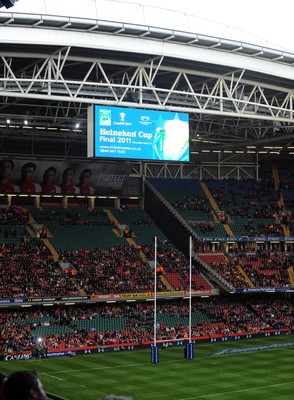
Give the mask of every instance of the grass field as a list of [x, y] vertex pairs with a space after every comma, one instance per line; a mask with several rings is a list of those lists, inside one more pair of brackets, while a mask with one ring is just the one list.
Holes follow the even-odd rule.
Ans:
[[[26, 360], [1, 363], [1, 370], [8, 374], [14, 370], [27, 369], [35, 369], [38, 373], [46, 391], [57, 394], [71, 400], [100, 400], [106, 395], [113, 394], [131, 397], [135, 400], [189, 400], [206, 399], [229, 400], [257, 399], [268, 400], [294, 400], [294, 339], [292, 335], [280, 337], [272, 337], [195, 345], [195, 360], [184, 360], [184, 347], [171, 347], [164, 350], [160, 349], [160, 362], [156, 364], [151, 364], [151, 354], [149, 349], [111, 353], [84, 355], [70, 358], [62, 357], [43, 360]], [[292, 343], [289, 347], [270, 350], [262, 350], [226, 355], [212, 355], [218, 351], [228, 349], [241, 348], [283, 343]]]

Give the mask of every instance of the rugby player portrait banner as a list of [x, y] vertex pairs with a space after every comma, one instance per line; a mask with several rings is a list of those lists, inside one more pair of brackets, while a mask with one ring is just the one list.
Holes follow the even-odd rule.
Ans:
[[78, 195], [117, 195], [121, 193], [126, 183], [131, 171], [131, 167], [129, 163], [120, 162], [119, 164], [113, 163], [72, 163], [41, 161], [15, 160], [12, 158], [0, 158], [0, 193], [28, 193]]

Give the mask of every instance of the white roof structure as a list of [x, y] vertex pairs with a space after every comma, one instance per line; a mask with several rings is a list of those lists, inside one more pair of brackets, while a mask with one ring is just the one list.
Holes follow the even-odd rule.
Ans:
[[234, 0], [226, 0], [222, 2], [215, 0], [208, 0], [201, 4], [187, 0], [178, 1], [172, 0], [127, 0], [89, 0], [79, 1], [65, 0], [61, 1], [55, 0], [17, 0], [12, 10], [14, 12], [67, 16], [73, 18], [93, 19], [153, 26], [187, 32], [220, 37], [277, 49], [288, 52], [293, 52], [294, 46], [291, 33], [292, 17], [294, 10], [294, 6], [290, 0], [281, 0], [278, 4], [266, 3], [266, 9], [264, 3], [253, 0], [248, 0], [243, 8], [237, 7]]
[[[2, 154], [31, 158], [43, 157], [49, 154], [54, 158], [86, 158], [86, 137], [87, 107], [91, 104], [101, 104], [188, 112], [190, 116], [190, 134], [192, 161], [217, 162], [229, 152], [237, 153], [234, 162], [238, 164], [243, 156], [249, 164], [256, 164], [256, 158], [274, 153], [291, 155], [293, 147], [293, 108], [294, 54], [287, 22], [288, 12], [284, 24], [289, 32], [282, 44], [278, 34], [267, 39], [250, 29], [251, 33], [216, 20], [215, 9], [209, 18], [196, 16], [180, 10], [174, 11], [164, 7], [165, 1], [157, 7], [131, 1], [91, 0], [81, 2], [49, 0], [19, 0], [11, 9], [0, 11], [1, 56], [0, 91], [0, 138], [2, 142]], [[252, 19], [246, 22], [248, 26], [257, 22], [251, 12]], [[24, 118], [30, 121], [29, 127], [23, 125]], [[242, 11], [244, 20], [248, 13]], [[7, 124], [8, 117], [13, 123]]]

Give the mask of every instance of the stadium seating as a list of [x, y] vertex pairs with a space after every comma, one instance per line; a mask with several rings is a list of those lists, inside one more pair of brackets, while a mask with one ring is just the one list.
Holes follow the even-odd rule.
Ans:
[[[141, 293], [154, 291], [154, 237], [158, 238], [157, 256], [158, 270], [157, 291], [167, 293], [188, 292], [190, 287], [188, 258], [179, 250], [142, 208], [125, 206], [120, 209], [108, 205], [90, 210], [86, 207], [74, 204], [65, 209], [59, 204], [51, 204], [36, 208], [31, 205], [7, 207], [0, 210], [1, 229], [0, 262], [0, 297], [5, 298], [38, 298], [53, 296], [75, 296], [83, 294], [88, 296]], [[226, 238], [227, 232], [222, 223], [218, 220], [215, 208], [197, 180], [155, 180], [151, 181], [169, 202], [195, 230], [200, 240], [197, 255], [203, 264], [193, 261], [191, 289], [196, 292], [210, 291], [215, 287], [208, 278], [205, 265], [236, 289], [263, 289], [292, 288], [294, 254], [290, 244], [285, 255], [284, 247], [273, 243], [263, 244], [238, 243], [234, 245], [223, 243], [212, 247], [210, 242], [206, 245], [202, 238], [216, 237]], [[16, 334], [27, 332], [29, 339], [39, 337], [52, 348], [82, 346], [90, 343], [105, 344], [152, 340], [153, 307], [138, 301], [135, 306], [119, 305], [108, 306], [100, 305], [74, 306], [55, 316], [55, 310], [49, 306], [45, 313], [38, 310], [1, 313], [4, 330], [10, 325]], [[281, 205], [270, 179], [265, 187], [256, 182], [231, 180], [227, 182], [209, 180], [206, 184], [217, 206], [229, 216], [227, 223], [236, 236], [250, 235], [275, 237], [285, 235], [284, 225], [288, 226], [290, 233], [293, 226], [292, 219], [280, 220]], [[193, 299], [192, 322], [194, 336], [217, 335], [240, 332], [259, 332], [269, 328], [290, 329], [293, 324], [293, 311], [287, 301], [254, 300], [251, 306], [235, 298], [229, 301], [221, 296], [213, 300]], [[159, 339], [173, 339], [187, 334], [188, 316], [187, 305], [179, 299], [171, 302], [163, 301], [158, 307]], [[293, 188], [292, 179], [286, 179], [282, 172], [281, 181], [284, 203], [293, 208], [292, 192]], [[37, 238], [34, 224], [44, 225], [47, 229], [47, 242]], [[68, 275], [60, 264], [67, 263], [74, 270], [74, 275]], [[5, 352], [11, 343], [2, 340], [2, 351]], [[127, 226], [130, 234], [126, 236], [119, 226]]]
[[[1, 354], [22, 349], [33, 349], [37, 346], [48, 346], [49, 350], [54, 350], [66, 347], [84, 347], [90, 344], [94, 345], [135, 342], [152, 340], [154, 316], [154, 309], [152, 304], [138, 302], [130, 304], [99, 304], [77, 305], [73, 307], [47, 308], [45, 315], [42, 308], [18, 309], [13, 312], [7, 309], [3, 310], [0, 314], [2, 326], [2, 336], [0, 340], [0, 350]], [[207, 299], [192, 299], [191, 320], [193, 337], [215, 337], [219, 335], [242, 334], [266, 332], [273, 329], [285, 330], [293, 329], [293, 307], [286, 299], [276, 299], [268, 296], [250, 297], [250, 303], [239, 300], [235, 297], [226, 297]], [[187, 333], [189, 324], [189, 309], [187, 300], [173, 300], [166, 301], [161, 300], [157, 305], [158, 338], [163, 340], [181, 338]], [[13, 335], [19, 337], [17, 341], [13, 341]]]

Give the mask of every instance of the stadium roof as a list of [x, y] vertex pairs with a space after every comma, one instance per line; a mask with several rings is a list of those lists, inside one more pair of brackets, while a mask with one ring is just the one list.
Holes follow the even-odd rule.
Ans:
[[16, 12], [13, 8], [5, 11], [0, 10], [1, 48], [0, 103], [0, 135], [2, 155], [31, 158], [39, 158], [51, 156], [56, 159], [77, 159], [86, 157], [87, 123], [87, 108], [89, 104], [101, 104], [189, 112], [191, 125], [190, 132], [192, 159], [197, 160], [202, 153], [227, 151], [261, 154], [292, 154], [294, 149], [293, 128], [293, 106], [294, 52], [189, 31], [166, 28], [151, 25], [91, 18], [74, 17], [36, 13]]

